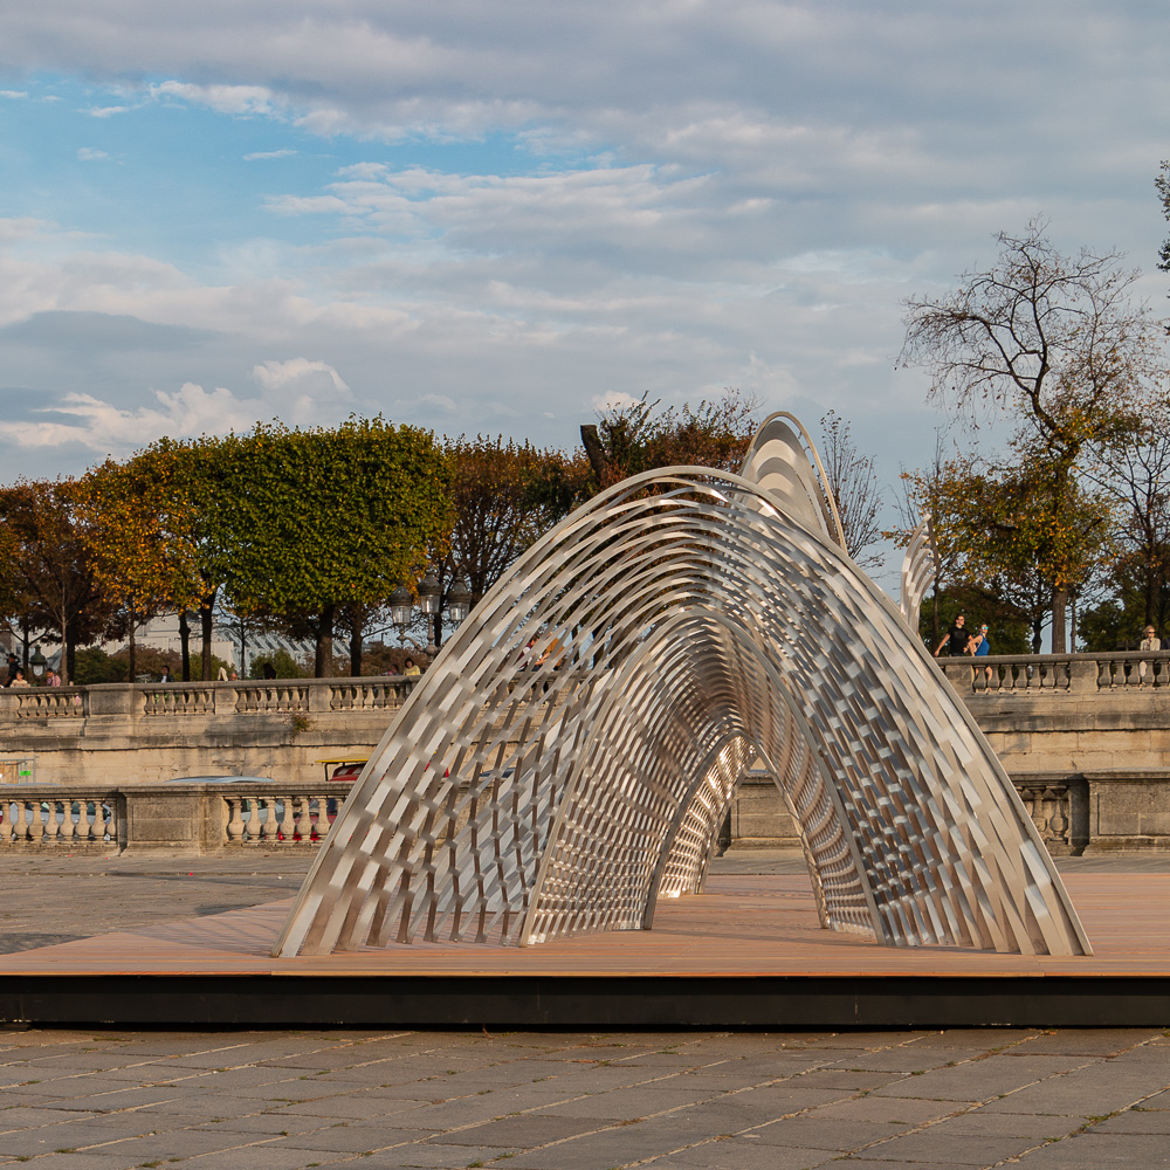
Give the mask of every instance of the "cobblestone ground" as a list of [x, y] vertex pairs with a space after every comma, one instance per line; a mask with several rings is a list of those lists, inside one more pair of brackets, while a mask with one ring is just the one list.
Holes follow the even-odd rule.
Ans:
[[394, 1167], [495, 1167], [517, 1170], [596, 1170], [642, 1166], [663, 1170], [774, 1170], [1021, 1166], [1031, 1168], [1170, 1167], [1170, 1039], [1165, 1032], [1008, 1030], [851, 1034], [634, 1034], [604, 1035], [387, 1032], [105, 1033], [88, 1031], [10, 1030], [0, 1034], [0, 1164], [30, 1163], [40, 1170], [106, 1170], [166, 1166], [276, 1170], [321, 1166]]
[[[42, 1170], [115, 1170], [186, 1165], [214, 1170], [267, 1170], [348, 1165], [371, 1168], [488, 1166], [520, 1170], [597, 1170], [644, 1166], [662, 1170], [790, 1170], [837, 1165], [855, 1170], [1013, 1166], [1044, 1170], [1170, 1167], [1170, 1034], [1156, 1030], [1008, 1030], [877, 1033], [490, 1034], [399, 1032], [121, 1032], [0, 1029], [0, 1165], [28, 1162]], [[0, 857], [0, 950], [14, 950], [102, 931], [246, 906], [292, 894], [311, 858], [309, 851], [211, 857]], [[803, 865], [798, 853], [731, 854], [715, 864], [726, 872], [795, 872]], [[1119, 871], [1170, 868], [1167, 857], [1067, 858], [1060, 867]]]

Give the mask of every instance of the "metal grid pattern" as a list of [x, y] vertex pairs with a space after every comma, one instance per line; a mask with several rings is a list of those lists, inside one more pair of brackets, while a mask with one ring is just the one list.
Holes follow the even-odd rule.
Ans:
[[282, 955], [414, 942], [500, 941], [527, 944], [573, 933], [649, 927], [657, 898], [698, 891], [738, 775], [757, 753], [771, 771], [799, 826], [822, 920], [830, 928], [868, 931], [887, 944], [941, 943], [1027, 952], [1088, 953], [1088, 943], [1034, 827], [978, 729], [889, 601], [831, 541], [810, 471], [800, 471], [793, 431], [771, 419], [744, 467], [797, 468], [793, 508], [775, 485], [700, 468], [675, 468], [626, 480], [577, 511], [519, 559], [451, 640], [388, 730], [316, 858], [276, 949]]

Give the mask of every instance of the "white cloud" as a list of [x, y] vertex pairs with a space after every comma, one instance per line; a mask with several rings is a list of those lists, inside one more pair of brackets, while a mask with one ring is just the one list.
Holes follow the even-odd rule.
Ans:
[[117, 106], [95, 107], [87, 108], [83, 112], [89, 116], [100, 119], [106, 119], [129, 111], [131, 107], [124, 105], [115, 105]]
[[[308, 133], [327, 137], [284, 191], [271, 186], [284, 168], [250, 168], [264, 195], [241, 190], [238, 217], [199, 221], [211, 244], [203, 252], [142, 255], [112, 231], [108, 252], [46, 229], [0, 224], [21, 246], [0, 252], [0, 324], [40, 311], [107, 312], [204, 332], [205, 340], [171, 356], [68, 363], [65, 351], [12, 344], [3, 383], [52, 398], [59, 386], [84, 385], [97, 405], [173, 427], [178, 416], [160, 399], [138, 400], [148, 386], [233, 386], [251, 370], [254, 398], [223, 400], [225, 411], [326, 419], [340, 400], [362, 409], [391, 405], [404, 421], [528, 433], [544, 442], [572, 443], [607, 388], [627, 404], [644, 391], [673, 403], [740, 385], [774, 408], [806, 400], [882, 418], [868, 433], [892, 449], [918, 426], [916, 375], [891, 372], [902, 334], [900, 299], [988, 259], [991, 233], [1047, 209], [1063, 247], [1121, 245], [1149, 263], [1166, 230], [1152, 191], [1170, 92], [1163, 56], [1170, 11], [1138, 0], [1096, 5], [992, 0], [975, 10], [917, 0], [898, 5], [633, 0], [543, 7], [538, 21], [522, 0], [420, 6], [415, 0], [231, 0], [195, 24], [177, 22], [166, 6], [103, 0], [0, 6], [0, 64], [85, 76], [96, 111], [148, 105], [151, 117], [177, 119], [179, 104], [252, 120], [257, 137], [232, 139], [192, 144], [181, 181], [191, 198], [222, 180], [222, 160], [287, 157]], [[314, 181], [303, 174], [332, 151], [341, 165]], [[126, 76], [168, 79], [131, 88]]]
[[150, 94], [156, 98], [173, 98], [199, 105], [203, 105], [221, 113], [241, 115], [274, 115], [284, 103], [274, 95], [273, 91], [264, 86], [220, 84], [216, 85], [205, 85], [170, 80], [150, 86]]
[[349, 388], [336, 370], [327, 363], [299, 357], [283, 361], [270, 360], [253, 366], [252, 378], [266, 390], [272, 391], [276, 390], [285, 391], [294, 386], [302, 387], [309, 383], [325, 386], [336, 394], [349, 396]]
[[0, 436], [26, 449], [78, 446], [96, 454], [125, 455], [162, 434], [180, 437], [248, 428], [264, 415], [265, 403], [240, 401], [232, 392], [221, 387], [209, 392], [194, 383], [184, 383], [177, 392], [154, 391], [156, 406], [126, 410], [86, 393], [67, 393], [59, 403], [34, 413], [55, 417], [0, 422]]
[[9, 100], [25, 99], [29, 96], [27, 91], [9, 90], [0, 90], [0, 98], [11, 99]]
[[590, 405], [595, 412], [600, 413], [627, 408], [636, 405], [640, 399], [621, 391], [610, 391], [594, 397], [591, 401]]
[[19, 240], [32, 238], [52, 230], [53, 225], [46, 221], [31, 217], [22, 217], [6, 218], [0, 217], [0, 242], [10, 243]]
[[110, 155], [106, 151], [94, 148], [82, 147], [77, 150], [77, 158], [81, 161], [99, 161], [109, 159]]

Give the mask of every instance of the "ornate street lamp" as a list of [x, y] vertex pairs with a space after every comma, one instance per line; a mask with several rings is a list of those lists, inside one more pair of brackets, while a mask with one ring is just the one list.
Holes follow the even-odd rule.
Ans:
[[406, 628], [410, 624], [413, 613], [413, 598], [409, 589], [405, 585], [400, 585], [391, 592], [389, 600], [392, 622], [398, 627], [400, 640], [400, 644], [404, 644]]
[[450, 619], [454, 625], [458, 625], [469, 615], [472, 599], [472, 593], [466, 576], [461, 573], [455, 580], [448, 594], [448, 611]]
[[433, 568], [429, 568], [418, 586], [419, 604], [423, 613], [429, 617], [439, 613], [441, 600], [441, 586], [436, 572]]
[[41, 651], [39, 644], [36, 644], [29, 660], [29, 664], [34, 675], [39, 681], [44, 675], [47, 664], [47, 660]]
[[[434, 618], [443, 608], [442, 588], [435, 568], [429, 568], [417, 587], [419, 609], [426, 620], [428, 636], [427, 653], [431, 656], [438, 652], [434, 640]], [[471, 607], [472, 593], [465, 574], [460, 573], [449, 589], [446, 600], [447, 618], [456, 627], [467, 617]], [[398, 627], [400, 644], [405, 644], [406, 630], [414, 616], [414, 607], [410, 590], [401, 584], [391, 594], [389, 600], [392, 622]]]

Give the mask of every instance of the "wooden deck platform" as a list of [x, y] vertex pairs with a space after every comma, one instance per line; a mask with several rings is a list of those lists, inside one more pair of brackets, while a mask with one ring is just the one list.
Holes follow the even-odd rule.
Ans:
[[820, 930], [805, 877], [715, 875], [704, 894], [659, 905], [654, 930], [585, 936], [524, 948], [478, 945], [420, 945], [282, 960], [269, 956], [289, 901], [0, 956], [0, 1019], [55, 1023], [147, 1024], [606, 1027], [866, 1027], [1019, 1024], [1170, 1025], [1170, 874], [1068, 874], [1068, 887], [1096, 951], [1090, 958], [1023, 957], [940, 947], [888, 949], [860, 936]]

